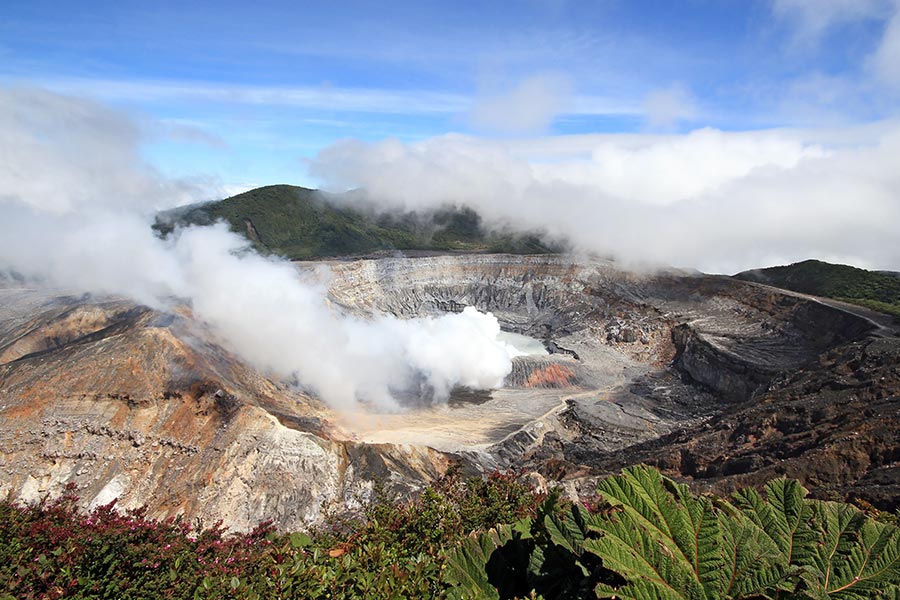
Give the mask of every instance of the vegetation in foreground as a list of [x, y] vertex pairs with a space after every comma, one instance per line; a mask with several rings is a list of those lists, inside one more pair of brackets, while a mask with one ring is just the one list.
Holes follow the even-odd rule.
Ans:
[[76, 512], [73, 495], [27, 507], [0, 503], [0, 586], [9, 598], [528, 598], [734, 599], [791, 598], [826, 599], [900, 598], [900, 534], [893, 515], [862, 511], [848, 504], [810, 500], [798, 482], [782, 479], [771, 481], [762, 493], [746, 488], [727, 498], [696, 494], [650, 468], [638, 465], [600, 483], [596, 497], [584, 505], [561, 500], [558, 494], [536, 495], [508, 474], [465, 480], [454, 473], [426, 490], [414, 501], [398, 504], [385, 494], [375, 494], [362, 520], [331, 520], [328, 527], [313, 533], [278, 534], [266, 523], [249, 533], [229, 536], [218, 526], [200, 532], [177, 520], [153, 521], [141, 511], [119, 512], [109, 505], [85, 514]]
[[446, 553], [471, 532], [482, 531], [499, 524], [513, 522], [534, 513], [541, 499], [510, 475], [496, 474], [484, 479], [466, 479], [452, 473], [422, 492], [414, 502], [398, 503], [390, 495], [377, 490], [360, 519], [330, 519], [327, 526], [315, 532], [278, 534], [268, 522], [245, 534], [227, 535], [219, 524], [199, 531], [188, 523], [174, 519], [159, 521], [148, 518], [144, 510], [118, 511], [114, 505], [101, 506], [86, 514], [76, 510], [77, 499], [72, 490], [58, 499], [29, 506], [0, 502], [0, 599], [114, 599], [273, 598], [442, 598], [450, 586], [446, 568]]
[[736, 278], [762, 283], [803, 293], [826, 297], [848, 302], [900, 318], [900, 276], [891, 273], [870, 271], [850, 266], [833, 264], [815, 260], [807, 260], [790, 265], [747, 271], [735, 275]]
[[208, 225], [220, 220], [227, 222], [232, 230], [248, 238], [260, 252], [276, 254], [294, 260], [300, 260], [365, 254], [385, 250], [422, 250], [527, 254], [554, 252], [562, 249], [545, 243], [537, 235], [490, 232], [484, 229], [478, 214], [467, 208], [450, 208], [427, 214], [410, 213], [378, 215], [355, 208], [351, 196], [341, 197], [297, 186], [275, 185], [255, 189], [220, 201], [170, 211], [158, 216], [156, 229], [167, 235], [176, 225]]

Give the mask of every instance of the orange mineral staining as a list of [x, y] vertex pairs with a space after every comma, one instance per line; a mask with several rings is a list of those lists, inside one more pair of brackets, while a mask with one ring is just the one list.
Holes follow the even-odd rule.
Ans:
[[546, 367], [537, 368], [530, 373], [525, 385], [529, 388], [556, 388], [567, 387], [573, 384], [575, 377], [574, 371], [570, 368], [563, 365], [556, 364], [552, 364]]

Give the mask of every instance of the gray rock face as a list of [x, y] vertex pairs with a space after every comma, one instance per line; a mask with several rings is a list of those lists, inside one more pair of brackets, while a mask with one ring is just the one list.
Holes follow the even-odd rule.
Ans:
[[381, 415], [337, 413], [286, 384], [256, 372], [227, 351], [185, 309], [164, 314], [117, 299], [77, 297], [6, 283], [0, 294], [0, 494], [27, 501], [59, 493], [68, 482], [77, 483], [85, 507], [117, 500], [123, 506], [148, 505], [152, 516], [179, 514], [210, 524], [220, 519], [237, 530], [272, 517], [281, 528], [294, 529], [317, 523], [324, 508], [353, 507], [378, 478], [407, 493], [439, 475], [455, 460], [474, 470], [527, 466], [549, 479], [576, 478], [602, 471], [597, 453], [613, 453], [697, 426], [769, 385], [781, 373], [808, 363], [827, 349], [865, 335], [872, 325], [865, 319], [804, 298], [729, 279], [681, 273], [639, 274], [620, 271], [611, 262], [559, 256], [470, 255], [331, 261], [330, 297], [337, 309], [365, 315], [382, 312], [407, 317], [457, 311], [470, 305], [495, 313], [504, 329], [542, 339], [550, 355], [517, 358], [506, 388], [481, 394], [459, 389], [447, 404]]
[[790, 296], [779, 297], [777, 306], [770, 305], [765, 295], [759, 296], [760, 288], [746, 290], [746, 302], [756, 302], [759, 308], [784, 320], [781, 324], [768, 317], [752, 329], [735, 328], [733, 323], [709, 323], [703, 320], [680, 324], [671, 330], [677, 353], [673, 365], [726, 398], [733, 401], [747, 400], [755, 392], [763, 388], [781, 371], [798, 368], [826, 349], [847, 341], [858, 339], [877, 327], [874, 323], [857, 315], [837, 310], [829, 306]]
[[573, 261], [570, 257], [555, 256], [469, 255], [465, 256], [438, 256], [418, 258], [393, 258], [329, 263], [335, 275], [331, 288], [332, 297], [343, 306], [363, 312], [379, 311], [406, 317], [457, 311], [468, 305], [488, 310], [512, 324], [526, 322], [529, 326], [577, 321], [580, 309], [586, 309], [589, 305], [585, 286], [589, 278], [599, 282], [604, 277], [618, 277], [624, 275], [605, 264]]

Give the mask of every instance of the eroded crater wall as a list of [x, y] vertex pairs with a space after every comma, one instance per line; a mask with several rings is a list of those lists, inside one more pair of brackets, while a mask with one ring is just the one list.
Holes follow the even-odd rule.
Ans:
[[[57, 295], [12, 284], [1, 290], [0, 356], [0, 493], [25, 500], [59, 492], [68, 481], [81, 485], [86, 505], [119, 496], [126, 507], [148, 503], [157, 516], [179, 513], [211, 523], [221, 517], [237, 528], [251, 527], [258, 518], [274, 518], [281, 527], [296, 528], [319, 518], [322, 506], [351, 504], [379, 476], [406, 492], [441, 473], [455, 454], [482, 466], [529, 466], [565, 477], [582, 476], [612, 462], [597, 457], [631, 447], [697, 424], [728, 404], [766, 387], [779, 374], [809, 363], [826, 349], [864, 335], [870, 323], [814, 301], [741, 282], [686, 273], [625, 273], [609, 262], [558, 256], [467, 255], [329, 262], [334, 308], [364, 315], [381, 312], [407, 317], [459, 310], [468, 305], [494, 312], [505, 329], [542, 339], [552, 354], [517, 361], [506, 390], [429, 409], [428, 415], [358, 415], [368, 429], [357, 431], [314, 399], [247, 366], [220, 346], [186, 309], [163, 314], [122, 301]], [[676, 377], [674, 366], [719, 396]]]

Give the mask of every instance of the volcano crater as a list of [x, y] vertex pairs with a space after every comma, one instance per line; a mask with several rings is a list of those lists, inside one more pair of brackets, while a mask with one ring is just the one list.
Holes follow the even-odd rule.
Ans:
[[649, 462], [698, 486], [720, 490], [782, 474], [800, 478], [819, 495], [862, 496], [883, 507], [900, 497], [897, 468], [900, 341], [893, 329], [859, 309], [729, 278], [682, 271], [633, 272], [605, 260], [558, 255], [468, 254], [294, 263], [306, 275], [329, 268], [328, 298], [334, 310], [364, 317], [387, 314], [405, 318], [440, 315], [472, 306], [495, 315], [503, 331], [537, 340], [546, 352], [516, 357], [503, 387], [490, 391], [454, 390], [449, 401], [390, 413], [355, 410], [335, 411], [297, 388], [250, 367], [183, 308], [166, 313], [120, 299], [94, 298], [7, 281], [0, 284], [0, 399], [0, 494], [26, 501], [61, 493], [70, 482], [77, 485], [86, 507], [117, 493], [120, 507], [147, 505], [152, 516], [181, 515], [210, 522], [224, 518], [234, 529], [248, 529], [270, 517], [284, 530], [317, 523], [329, 507], [352, 509], [379, 478], [403, 494], [417, 489], [456, 462], [475, 473], [503, 467], [531, 471], [576, 491], [590, 490], [597, 478], [634, 462]]

